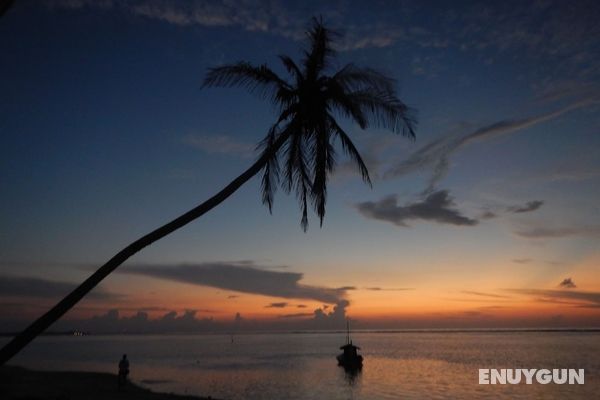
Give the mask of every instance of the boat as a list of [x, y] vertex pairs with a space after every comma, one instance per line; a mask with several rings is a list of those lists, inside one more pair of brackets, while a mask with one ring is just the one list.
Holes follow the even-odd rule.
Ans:
[[354, 370], [362, 368], [363, 361], [363, 357], [356, 352], [361, 348], [354, 345], [350, 338], [349, 327], [349, 323], [347, 320], [347, 328], [346, 343], [339, 349], [344, 351], [337, 356], [338, 365], [342, 366], [346, 369]]

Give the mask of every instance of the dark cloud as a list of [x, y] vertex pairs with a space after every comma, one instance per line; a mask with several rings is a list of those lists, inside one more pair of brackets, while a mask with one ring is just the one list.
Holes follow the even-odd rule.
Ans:
[[295, 306], [298, 308], [306, 308], [307, 306], [303, 304], [299, 304]]
[[486, 209], [479, 217], [479, 219], [483, 220], [487, 220], [492, 219], [497, 217], [497, 214], [491, 211], [487, 210]]
[[570, 289], [575, 288], [577, 287], [571, 278], [569, 277], [570, 278], [566, 278], [562, 281], [560, 283], [558, 286], [561, 288]]
[[449, 168], [451, 155], [469, 144], [479, 141], [484, 141], [504, 135], [510, 134], [560, 116], [568, 112], [598, 103], [598, 98], [591, 97], [571, 104], [555, 111], [523, 119], [502, 120], [464, 134], [442, 136], [441, 138], [435, 139], [426, 144], [407, 158], [398, 162], [385, 172], [384, 178], [393, 178], [424, 169], [431, 169], [431, 174], [426, 192], [434, 191], [438, 182], [445, 176]]
[[139, 311], [131, 315], [122, 315], [121, 310], [113, 309], [90, 318], [71, 320], [60, 320], [55, 327], [56, 331], [75, 329], [96, 333], [147, 333], [212, 332], [262, 331], [266, 330], [313, 329], [344, 329], [347, 317], [346, 312], [350, 302], [341, 299], [332, 307], [320, 307], [311, 312], [305, 312], [282, 314], [270, 319], [255, 320], [244, 317], [238, 312], [229, 319], [216, 320], [210, 316], [199, 316], [199, 310], [186, 310], [182, 312], [170, 311], [157, 318], [151, 318], [147, 312]]
[[233, 299], [238, 298], [241, 296], [235, 295], [229, 295], [228, 294], [227, 299]]
[[517, 294], [535, 296], [537, 301], [552, 302], [558, 302], [562, 301], [565, 304], [571, 304], [578, 307], [592, 308], [596, 308], [600, 307], [600, 292], [587, 292], [571, 290], [558, 290], [536, 289], [505, 289], [505, 291]]
[[274, 302], [276, 303], [271, 303], [265, 306], [265, 308], [284, 308], [288, 306], [288, 303], [286, 302]]
[[[64, 297], [77, 287], [78, 283], [74, 283], [61, 281], [56, 281], [39, 278], [10, 276], [0, 276], [0, 296], [5, 297], [17, 297], [40, 298], [45, 298], [54, 299]], [[122, 295], [107, 292], [101, 288], [96, 288], [86, 296], [86, 297], [101, 300], [111, 298], [119, 298], [124, 296]]]
[[309, 317], [314, 315], [314, 313], [294, 313], [290, 314], [286, 314], [280, 315], [277, 317], [283, 319], [300, 318], [304, 318]]
[[539, 209], [544, 203], [545, 202], [540, 200], [536, 200], [534, 201], [530, 201], [525, 204], [526, 205], [518, 206], [512, 206], [507, 208], [507, 211], [515, 213], [525, 213], [534, 211]]
[[577, 236], [600, 237], [600, 226], [582, 226], [578, 227], [537, 227], [516, 231], [515, 234], [528, 239], [547, 239], [569, 237]]
[[326, 303], [338, 303], [345, 295], [345, 289], [329, 288], [300, 284], [304, 274], [300, 273], [268, 270], [246, 264], [241, 265], [234, 263], [217, 262], [210, 263], [175, 265], [159, 265], [155, 266], [141, 265], [134, 266], [122, 271], [131, 274], [136, 274], [196, 285], [206, 286], [240, 292], [292, 299], [306, 299], [315, 300]]
[[504, 299], [506, 298], [510, 298], [509, 296], [483, 292], [473, 291], [461, 291], [461, 293], [466, 294], [483, 297], [494, 298], [500, 298]]
[[414, 220], [421, 220], [437, 222], [442, 224], [446, 224], [462, 226], [472, 226], [477, 225], [478, 221], [465, 216], [459, 211], [454, 208], [454, 203], [447, 190], [439, 190], [426, 196], [424, 200], [399, 206], [397, 196], [395, 195], [388, 196], [376, 202], [365, 202], [359, 203], [355, 206], [361, 214], [368, 218], [389, 222], [398, 226], [407, 227], [407, 221]]
[[120, 315], [120, 311], [115, 308], [103, 314], [86, 319], [71, 321], [62, 321], [60, 326], [76, 326], [78, 329], [93, 332], [122, 333], [136, 333], [189, 332], [204, 331], [213, 329], [218, 326], [211, 317], [202, 318], [197, 317], [198, 310], [187, 310], [180, 314], [174, 311], [168, 312], [161, 317], [152, 320], [147, 313], [143, 311], [139, 311], [131, 316], [124, 316]]
[[517, 258], [512, 260], [513, 263], [522, 264], [527, 264], [532, 262], [533, 260], [529, 258]]
[[354, 286], [344, 286], [336, 288], [336, 290], [343, 291], [349, 291], [358, 289]]

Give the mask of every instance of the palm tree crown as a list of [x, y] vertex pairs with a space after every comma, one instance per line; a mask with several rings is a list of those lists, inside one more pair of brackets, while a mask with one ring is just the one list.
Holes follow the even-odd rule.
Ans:
[[267, 159], [262, 172], [262, 201], [272, 210], [275, 191], [280, 184], [287, 193], [294, 190], [298, 198], [302, 214], [301, 225], [305, 231], [308, 226], [308, 207], [309, 199], [322, 224], [325, 213], [328, 177], [334, 171], [336, 164], [335, 142], [339, 142], [344, 153], [351, 158], [358, 168], [364, 181], [371, 185], [368, 169], [348, 134], [338, 124], [334, 115], [341, 115], [351, 119], [363, 129], [373, 126], [392, 130], [414, 139], [416, 121], [412, 111], [397, 97], [395, 80], [369, 68], [361, 68], [351, 64], [346, 65], [333, 74], [328, 73], [331, 62], [336, 53], [332, 45], [335, 34], [323, 26], [322, 22], [315, 18], [312, 27], [307, 33], [310, 45], [299, 64], [287, 56], [279, 56], [291, 79], [286, 81], [265, 65], [254, 66], [247, 62], [240, 62], [210, 69], [202, 86], [242, 86], [269, 99], [277, 107], [278, 117], [261, 143], [262, 155]]

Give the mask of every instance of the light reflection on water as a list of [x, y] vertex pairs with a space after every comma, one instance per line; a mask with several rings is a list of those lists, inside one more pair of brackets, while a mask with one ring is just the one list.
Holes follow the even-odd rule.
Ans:
[[[127, 353], [131, 361], [131, 379], [153, 390], [211, 396], [226, 399], [418, 399], [481, 398], [532, 399], [595, 398], [600, 391], [600, 332], [413, 332], [379, 333], [358, 332], [353, 335], [354, 342], [360, 345], [365, 358], [363, 371], [351, 375], [336, 365], [335, 357], [345, 335], [329, 333], [253, 334], [236, 335], [233, 344], [229, 335], [151, 335], [63, 337], [41, 337], [15, 359], [12, 363], [32, 368], [115, 372], [117, 363], [122, 353]], [[586, 385], [478, 385], [478, 368], [582, 368], [586, 370]]]

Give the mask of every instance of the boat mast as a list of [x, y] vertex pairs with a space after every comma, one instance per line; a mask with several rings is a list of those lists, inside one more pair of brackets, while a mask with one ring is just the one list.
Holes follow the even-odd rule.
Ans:
[[346, 344], [350, 344], [349, 331], [349, 319], [347, 319], [347, 331]]

